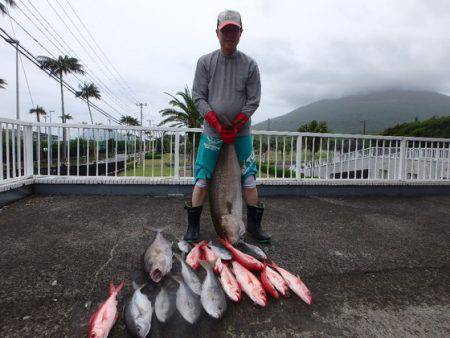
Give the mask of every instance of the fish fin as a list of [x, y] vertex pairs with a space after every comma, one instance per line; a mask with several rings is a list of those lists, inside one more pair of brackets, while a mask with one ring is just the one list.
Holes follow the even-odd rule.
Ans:
[[110, 295], [114, 293], [119, 293], [121, 291], [125, 284], [125, 281], [122, 281], [116, 288], [114, 285], [112, 281], [111, 281], [109, 285], [109, 293]]
[[178, 276], [179, 275], [174, 275], [170, 274], [169, 276], [175, 281], [181, 284], [183, 281], [182, 277]]
[[162, 228], [152, 227], [154, 226], [149, 225], [145, 225], [143, 226], [144, 230], [147, 230], [159, 233], [162, 232], [163, 232], [169, 228], [170, 226], [168, 225]]

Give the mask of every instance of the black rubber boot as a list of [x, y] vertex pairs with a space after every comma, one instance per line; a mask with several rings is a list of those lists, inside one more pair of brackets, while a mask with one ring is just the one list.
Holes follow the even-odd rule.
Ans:
[[270, 243], [271, 237], [264, 232], [261, 228], [261, 221], [264, 209], [264, 205], [261, 203], [258, 204], [260, 205], [256, 206], [247, 205], [247, 232], [255, 239], [260, 243]]
[[200, 228], [200, 218], [202, 211], [203, 206], [192, 207], [192, 204], [189, 202], [190, 203], [186, 203], [184, 208], [187, 210], [188, 216], [188, 227], [186, 233], [184, 237], [184, 240], [188, 242], [195, 242], [199, 240]]

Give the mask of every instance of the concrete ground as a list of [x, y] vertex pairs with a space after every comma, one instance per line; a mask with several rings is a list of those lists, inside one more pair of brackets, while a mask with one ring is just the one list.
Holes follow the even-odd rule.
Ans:
[[[295, 296], [271, 302], [267, 308], [254, 307], [246, 296], [240, 304], [230, 304], [223, 320], [213, 320], [204, 313], [196, 326], [190, 326], [177, 314], [164, 326], [154, 316], [150, 337], [214, 337], [371, 336], [450, 336], [450, 197], [395, 197], [289, 198], [266, 198], [265, 228], [274, 235], [272, 245], [264, 247], [270, 257], [284, 267], [300, 275], [314, 294], [314, 303], [310, 307]], [[132, 290], [130, 280], [145, 281], [142, 271], [142, 254], [155, 234], [143, 230], [144, 223], [159, 227], [170, 225], [167, 237], [174, 241], [182, 236], [185, 228], [184, 200], [175, 198], [72, 196], [31, 196], [0, 209], [0, 337], [86, 337], [89, 316], [106, 296], [109, 280], [119, 281], [125, 278], [128, 282], [119, 302], [120, 309]], [[204, 238], [215, 238], [207, 210], [202, 218]], [[127, 330], [120, 318], [109, 337], [128, 337]], [[153, 303], [158, 286], [149, 284], [145, 290]]]

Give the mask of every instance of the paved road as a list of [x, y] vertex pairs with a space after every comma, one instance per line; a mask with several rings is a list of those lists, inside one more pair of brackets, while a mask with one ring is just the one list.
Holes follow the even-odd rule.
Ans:
[[[151, 337], [205, 337], [213, 334], [217, 337], [368, 336], [450, 336], [450, 197], [426, 197], [414, 198], [392, 197], [359, 197], [355, 198], [267, 198], [265, 224], [274, 237], [273, 244], [264, 248], [276, 262], [294, 272], [299, 272], [314, 294], [314, 305], [308, 306], [295, 297], [272, 302], [264, 309], [253, 306], [246, 297], [239, 305], [231, 304], [224, 318], [218, 322], [203, 315], [197, 326], [187, 325], [178, 315], [168, 324], [162, 325], [154, 318]], [[142, 225], [170, 226], [168, 237], [175, 241], [184, 233], [185, 216], [181, 199], [140, 197], [54, 197], [32, 196], [0, 209], [0, 286], [0, 336], [5, 337], [78, 337], [86, 335], [89, 315], [101, 300], [107, 296], [107, 283], [111, 280], [143, 280], [141, 255], [154, 235], [142, 230]], [[203, 212], [204, 237], [214, 238], [208, 212]], [[123, 322], [119, 320], [110, 337], [128, 337]], [[152, 300], [159, 288], [150, 284], [145, 290]], [[123, 297], [130, 296], [132, 286], [128, 282]]]

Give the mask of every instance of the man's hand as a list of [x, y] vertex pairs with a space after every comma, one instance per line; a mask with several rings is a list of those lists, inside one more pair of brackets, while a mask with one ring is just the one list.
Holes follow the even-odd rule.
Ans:
[[235, 139], [237, 135], [237, 131], [235, 127], [224, 127], [222, 130], [221, 134], [220, 132], [220, 137], [226, 144], [230, 144], [234, 143]]
[[237, 130], [238, 133], [247, 122], [248, 122], [249, 118], [248, 116], [241, 112], [242, 113], [239, 113], [233, 121], [232, 123], [233, 125]]
[[210, 126], [211, 126], [220, 134], [222, 133], [223, 127], [217, 117], [217, 116], [216, 112], [212, 111], [209, 111], [204, 117], [204, 118]]

